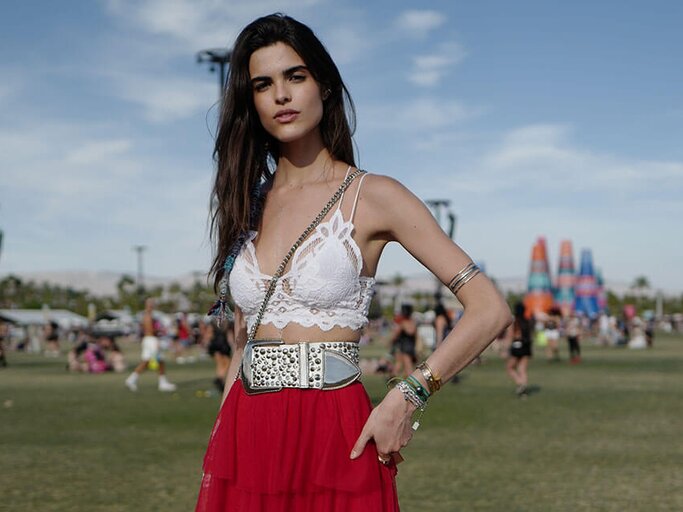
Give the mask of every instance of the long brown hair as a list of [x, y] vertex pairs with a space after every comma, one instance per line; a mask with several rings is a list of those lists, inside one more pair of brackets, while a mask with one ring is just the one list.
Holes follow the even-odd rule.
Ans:
[[323, 91], [329, 91], [327, 99], [323, 103], [323, 115], [319, 126], [323, 143], [334, 159], [355, 165], [352, 136], [355, 126], [355, 109], [348, 91], [335, 64], [326, 49], [310, 28], [290, 17], [277, 13], [257, 19], [244, 28], [237, 38], [231, 57], [229, 78], [223, 96], [213, 157], [217, 165], [215, 182], [212, 191], [210, 237], [215, 249], [215, 255], [209, 274], [213, 276], [215, 290], [225, 272], [226, 258], [236, 254], [247, 230], [258, 228], [257, 199], [255, 192], [263, 182], [271, 178], [279, 157], [279, 143], [265, 131], [261, 124], [253, 102], [253, 92], [249, 71], [249, 60], [255, 50], [281, 42], [289, 45], [298, 53]]

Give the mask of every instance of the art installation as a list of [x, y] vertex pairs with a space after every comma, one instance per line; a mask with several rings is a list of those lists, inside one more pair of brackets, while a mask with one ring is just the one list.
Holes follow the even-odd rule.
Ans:
[[593, 265], [592, 254], [589, 249], [583, 249], [581, 255], [580, 268], [575, 287], [575, 312], [594, 318], [599, 314], [598, 302], [598, 290], [596, 278]]
[[528, 291], [524, 298], [524, 303], [527, 316], [543, 313], [547, 313], [553, 305], [553, 296], [549, 272], [545, 239], [541, 237], [537, 241], [532, 250], [531, 264], [528, 282]]
[[572, 244], [570, 240], [562, 240], [560, 247], [560, 253], [555, 296], [556, 304], [559, 308], [563, 317], [568, 317], [574, 312], [575, 290], [575, 283], [576, 279], [575, 272]]

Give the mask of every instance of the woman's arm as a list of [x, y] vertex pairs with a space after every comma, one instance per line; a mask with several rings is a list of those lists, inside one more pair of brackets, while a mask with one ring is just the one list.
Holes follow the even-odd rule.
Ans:
[[224, 393], [221, 402], [221, 407], [236, 379], [237, 375], [242, 359], [243, 352], [247, 338], [247, 334], [246, 323], [243, 315], [240, 309], [235, 306], [234, 321], [234, 348], [231, 360], [225, 379]]
[[[411, 254], [441, 280], [446, 285], [473, 260], [445, 234], [423, 202], [395, 180], [381, 176], [368, 176], [361, 197], [366, 196], [363, 205], [369, 210], [364, 217], [373, 219], [373, 230], [386, 234], [387, 241], [397, 241]], [[465, 308], [463, 316], [427, 361], [432, 371], [446, 381], [466, 366], [490, 344], [501, 331], [511, 323], [512, 319], [507, 303], [486, 275], [479, 273], [458, 291], [458, 298]], [[369, 439], [374, 438], [379, 453], [386, 454], [394, 452], [406, 445], [412, 435], [410, 418], [416, 407], [405, 401], [400, 390], [393, 389], [373, 411], [352, 452], [352, 459], [359, 455]], [[423, 385], [427, 385], [420, 371], [416, 370], [413, 374]]]

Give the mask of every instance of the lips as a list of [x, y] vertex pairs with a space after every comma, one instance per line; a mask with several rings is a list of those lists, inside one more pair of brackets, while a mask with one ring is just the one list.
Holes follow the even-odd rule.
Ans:
[[275, 120], [281, 123], [287, 123], [291, 122], [297, 118], [300, 112], [292, 109], [282, 110], [277, 112], [274, 117]]

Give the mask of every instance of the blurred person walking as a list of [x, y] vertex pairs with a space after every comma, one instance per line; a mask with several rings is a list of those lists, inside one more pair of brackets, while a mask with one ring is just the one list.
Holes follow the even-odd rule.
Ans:
[[148, 369], [152, 360], [158, 362], [158, 391], [171, 392], [176, 390], [176, 385], [169, 382], [165, 374], [165, 363], [160, 348], [160, 344], [153, 316], [154, 300], [148, 297], [145, 302], [145, 310], [143, 315], [142, 328], [143, 332], [141, 362], [138, 365], [125, 381], [125, 385], [132, 391], [138, 391], [137, 385], [140, 374]]
[[528, 365], [529, 361], [532, 356], [532, 328], [531, 323], [525, 316], [525, 308], [523, 303], [519, 302], [515, 305], [514, 314], [514, 321], [511, 327], [512, 333], [512, 340], [510, 345], [509, 354], [506, 364], [506, 369], [507, 373], [516, 385], [516, 394], [521, 398], [526, 398], [528, 395]]

